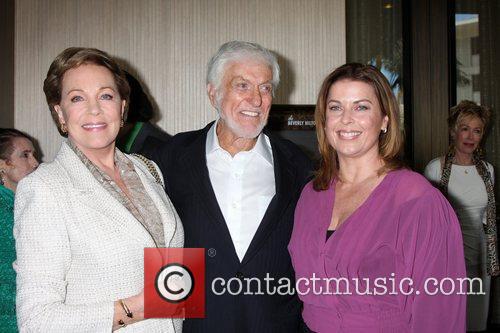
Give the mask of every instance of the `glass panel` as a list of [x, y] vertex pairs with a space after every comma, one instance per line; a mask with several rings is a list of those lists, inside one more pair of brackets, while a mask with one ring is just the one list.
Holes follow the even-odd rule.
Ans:
[[[500, 22], [500, 1], [494, 0], [485, 0], [481, 1], [471, 0], [459, 0], [455, 2], [456, 58], [456, 87], [457, 103], [465, 99], [474, 101], [479, 104], [492, 108], [493, 116], [490, 130], [485, 146], [487, 160], [494, 165], [498, 180], [500, 173], [500, 117], [499, 113], [500, 99]], [[500, 190], [497, 182], [496, 190], [497, 206], [500, 199]]]
[[403, 63], [402, 18], [401, 0], [394, 1], [384, 0], [346, 0], [346, 32], [347, 62], [357, 62], [374, 65], [380, 69], [388, 79], [399, 102], [402, 118], [404, 113], [403, 89], [402, 85]]
[[[479, 104], [481, 103], [480, 96], [480, 88], [477, 84], [477, 81], [472, 79], [480, 74], [480, 69], [479, 65], [480, 59], [480, 55], [477, 49], [477, 43], [479, 35], [479, 14], [455, 14], [456, 43], [456, 77], [457, 101], [466, 100], [472, 100]], [[474, 81], [476, 85], [474, 86]]]

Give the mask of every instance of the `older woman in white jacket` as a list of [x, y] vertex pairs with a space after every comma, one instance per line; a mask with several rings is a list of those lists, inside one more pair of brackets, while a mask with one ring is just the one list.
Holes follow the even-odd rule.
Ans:
[[161, 175], [154, 164], [120, 152], [115, 146], [115, 140], [124, 118], [130, 90], [121, 70], [112, 58], [100, 50], [84, 48], [69, 48], [62, 52], [51, 65], [44, 83], [44, 89], [50, 109], [59, 125], [60, 132], [68, 136], [53, 162], [41, 165], [38, 170], [19, 183], [16, 197], [14, 233], [17, 253], [17, 302], [18, 324], [21, 331], [52, 332], [108, 332], [115, 330], [146, 332], [181, 332], [182, 319], [144, 319], [144, 266], [143, 255], [145, 247], [183, 247], [183, 231], [180, 219], [163, 189]]

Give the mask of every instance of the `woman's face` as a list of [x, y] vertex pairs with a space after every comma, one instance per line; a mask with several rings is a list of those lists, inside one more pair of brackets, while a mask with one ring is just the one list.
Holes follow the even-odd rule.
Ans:
[[119, 131], [126, 101], [121, 99], [112, 73], [105, 67], [92, 64], [85, 64], [69, 70], [63, 75], [60, 104], [54, 107], [58, 115], [60, 122], [66, 125], [69, 139], [85, 154], [114, 148], [115, 139]]
[[12, 143], [13, 151], [8, 159], [9, 160], [0, 160], [1, 169], [4, 171], [2, 177], [6, 186], [11, 189], [15, 190], [19, 181], [37, 168], [39, 164], [35, 156], [35, 150], [31, 141], [22, 137], [17, 137], [12, 139]]
[[484, 125], [481, 119], [477, 117], [469, 117], [464, 119], [458, 124], [454, 137], [455, 147], [458, 152], [467, 155], [472, 155], [474, 151], [478, 148], [482, 138], [484, 130]]
[[334, 83], [330, 88], [326, 104], [326, 121], [325, 132], [329, 143], [337, 152], [339, 159], [344, 158], [354, 158], [371, 154], [378, 157], [378, 143], [381, 130], [387, 128], [388, 121], [388, 117], [383, 115], [377, 98], [374, 89], [369, 84], [360, 81], [346, 80], [341, 80]]

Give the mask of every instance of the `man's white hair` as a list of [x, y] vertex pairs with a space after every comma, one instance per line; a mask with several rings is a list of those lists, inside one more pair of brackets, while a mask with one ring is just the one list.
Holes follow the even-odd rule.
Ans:
[[231, 41], [222, 45], [217, 52], [208, 62], [206, 83], [214, 86], [216, 90], [219, 90], [224, 75], [225, 67], [228, 63], [248, 59], [265, 63], [272, 69], [273, 77], [271, 83], [273, 87], [273, 95], [279, 84], [280, 69], [275, 55], [265, 48], [258, 44], [244, 41]]

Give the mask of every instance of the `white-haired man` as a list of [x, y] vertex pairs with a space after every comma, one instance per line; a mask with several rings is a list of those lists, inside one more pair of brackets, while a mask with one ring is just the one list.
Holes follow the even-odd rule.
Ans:
[[[155, 159], [163, 172], [167, 191], [184, 225], [186, 248], [207, 248], [206, 267], [206, 317], [202, 319], [186, 319], [183, 332], [297, 332], [301, 330], [301, 304], [294, 293], [275, 288], [288, 282], [294, 287], [294, 274], [287, 248], [292, 230], [294, 209], [302, 188], [308, 180], [311, 168], [310, 160], [292, 143], [278, 138], [264, 130], [272, 103], [273, 94], [279, 83], [279, 66], [274, 55], [270, 51], [255, 43], [232, 41], [222, 45], [208, 64], [207, 83], [208, 98], [220, 117], [203, 129], [174, 136], [167, 146], [157, 152]], [[236, 278], [242, 281], [243, 290], [236, 292], [225, 289], [225, 283]]]

